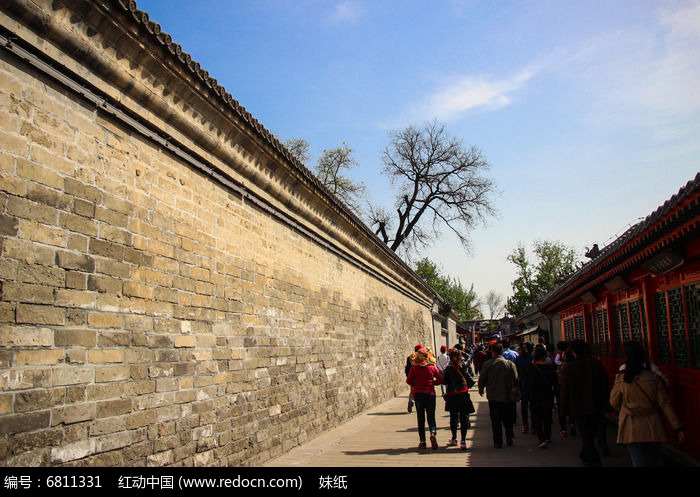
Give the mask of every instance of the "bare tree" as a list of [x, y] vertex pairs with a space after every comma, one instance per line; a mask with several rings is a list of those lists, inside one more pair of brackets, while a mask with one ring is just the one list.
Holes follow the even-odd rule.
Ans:
[[447, 134], [443, 126], [434, 121], [419, 128], [411, 126], [399, 131], [392, 132], [390, 145], [383, 152], [384, 173], [398, 190], [395, 202], [396, 214], [376, 207], [370, 207], [370, 224], [377, 227], [375, 233], [394, 251], [400, 248], [407, 253], [429, 246], [440, 236], [441, 228], [446, 226], [455, 233], [465, 249], [469, 251], [469, 239], [467, 233], [486, 218], [495, 214], [490, 197], [495, 188], [494, 181], [481, 175], [490, 168], [479, 150], [473, 147], [466, 149], [460, 140]]
[[500, 294], [493, 290], [490, 290], [487, 294], [484, 300], [489, 312], [489, 319], [493, 320], [505, 311], [505, 302], [504, 297]]

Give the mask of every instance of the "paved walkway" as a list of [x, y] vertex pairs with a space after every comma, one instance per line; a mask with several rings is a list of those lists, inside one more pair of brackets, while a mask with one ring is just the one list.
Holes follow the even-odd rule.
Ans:
[[[444, 409], [444, 400], [437, 398], [438, 450], [424, 449], [419, 451], [415, 409], [411, 414], [407, 413], [408, 390], [403, 394], [357, 416], [352, 420], [292, 450], [284, 455], [267, 462], [266, 467], [583, 467], [578, 455], [582, 440], [578, 437], [560, 438], [556, 415], [553, 427], [553, 443], [544, 449], [537, 448], [537, 436], [520, 433], [520, 424], [516, 423], [514, 445], [502, 449], [494, 448], [492, 440], [488, 404], [475, 390], [469, 391], [477, 412], [470, 416], [472, 427], [467, 436], [467, 452], [454, 447], [447, 448], [446, 444], [450, 437], [449, 415]], [[611, 424], [608, 433], [608, 443], [611, 454], [602, 460], [603, 467], [630, 467], [631, 463], [625, 448], [615, 445], [615, 431]]]

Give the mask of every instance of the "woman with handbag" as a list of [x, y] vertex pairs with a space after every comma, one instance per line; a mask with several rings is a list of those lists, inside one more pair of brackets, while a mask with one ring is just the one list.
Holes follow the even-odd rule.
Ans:
[[683, 443], [685, 439], [684, 430], [672, 407], [671, 401], [667, 387], [662, 377], [652, 371], [644, 361], [644, 353], [640, 343], [632, 341], [624, 344], [626, 361], [616, 376], [614, 385], [610, 395], [610, 405], [619, 412], [617, 444], [626, 445], [634, 467], [659, 466], [661, 444], [670, 442], [664, 425], [663, 416], [667, 419], [675, 433], [677, 443]]
[[446, 387], [446, 392], [444, 396], [446, 403], [445, 408], [450, 414], [450, 427], [452, 435], [452, 439], [448, 442], [448, 446], [457, 446], [457, 429], [460, 428], [461, 438], [460, 446], [461, 450], [466, 450], [466, 437], [467, 431], [470, 426], [468, 416], [475, 411], [474, 407], [467, 390], [476, 383], [468, 373], [467, 367], [462, 362], [462, 355], [460, 351], [456, 349], [451, 349], [449, 353], [450, 362], [444, 372], [444, 383]]

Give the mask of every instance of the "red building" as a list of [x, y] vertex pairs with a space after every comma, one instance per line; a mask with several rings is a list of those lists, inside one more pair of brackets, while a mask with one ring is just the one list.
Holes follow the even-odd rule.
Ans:
[[569, 277], [565, 283], [545, 297], [539, 304], [540, 313], [560, 320], [561, 340], [568, 341], [580, 337], [590, 343], [596, 356], [601, 359], [612, 379], [624, 359], [624, 342], [631, 339], [642, 342], [652, 362], [658, 366], [669, 380], [674, 407], [686, 427], [687, 441], [679, 450], [700, 459], [700, 240], [698, 236], [698, 223], [700, 219], [700, 173], [695, 178], [655, 211], [596, 254], [590, 254], [591, 260]]

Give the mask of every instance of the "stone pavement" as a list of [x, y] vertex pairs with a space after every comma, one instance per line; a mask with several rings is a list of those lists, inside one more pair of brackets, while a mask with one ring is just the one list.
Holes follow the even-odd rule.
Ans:
[[[543, 449], [537, 448], [537, 436], [520, 433], [520, 423], [516, 422], [514, 445], [501, 449], [494, 448], [492, 440], [488, 404], [485, 397], [481, 397], [474, 388], [470, 394], [477, 411], [470, 416], [472, 428], [467, 434], [467, 452], [455, 447], [446, 448], [446, 444], [450, 437], [449, 415], [444, 409], [444, 401], [438, 396], [436, 415], [440, 448], [436, 450], [426, 449], [419, 450], [415, 409], [411, 414], [407, 413], [408, 389], [405, 393], [359, 415], [350, 421], [266, 463], [268, 467], [583, 467], [578, 455], [581, 445], [580, 436], [560, 438], [558, 421], [554, 415], [552, 444]], [[611, 424], [608, 431], [608, 443], [611, 454], [602, 460], [603, 467], [632, 467], [626, 449], [615, 444], [615, 427]]]

